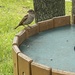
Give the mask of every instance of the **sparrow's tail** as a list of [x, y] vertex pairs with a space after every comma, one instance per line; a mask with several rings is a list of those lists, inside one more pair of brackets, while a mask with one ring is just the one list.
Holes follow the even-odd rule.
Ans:
[[15, 29], [16, 29], [20, 26], [19, 25], [14, 28]]

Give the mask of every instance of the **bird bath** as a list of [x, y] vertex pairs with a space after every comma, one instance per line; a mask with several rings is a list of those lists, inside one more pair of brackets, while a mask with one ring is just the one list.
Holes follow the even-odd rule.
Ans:
[[75, 30], [75, 26], [70, 24], [70, 16], [59, 16], [61, 17], [56, 17], [49, 20], [44, 21], [40, 22], [37, 24], [33, 26], [31, 27], [33, 28], [27, 28], [25, 31], [25, 29], [21, 31], [21, 32], [16, 35], [13, 41], [13, 49], [14, 71], [14, 75], [25, 75], [23, 74], [28, 75], [75, 75], [75, 48], [74, 50], [75, 44], [75, 36], [74, 38]]

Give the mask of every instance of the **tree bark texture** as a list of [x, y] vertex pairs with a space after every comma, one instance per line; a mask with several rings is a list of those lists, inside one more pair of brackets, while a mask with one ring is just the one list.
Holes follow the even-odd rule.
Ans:
[[72, 15], [75, 15], [75, 0], [72, 0]]
[[50, 19], [54, 17], [65, 15], [65, 0], [33, 0], [34, 4], [35, 16], [35, 21], [37, 22], [45, 20]]

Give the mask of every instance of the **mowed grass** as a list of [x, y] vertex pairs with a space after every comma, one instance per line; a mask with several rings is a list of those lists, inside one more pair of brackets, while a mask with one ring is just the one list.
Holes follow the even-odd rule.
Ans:
[[65, 14], [68, 15], [72, 16], [72, 2], [67, 1], [65, 4]]
[[27, 10], [31, 9], [32, 7], [33, 9], [33, 5], [32, 0], [0, 0], [0, 75], [13, 75], [13, 68], [12, 53], [12, 41], [16, 33], [17, 33], [25, 27], [19, 27], [18, 29], [14, 30], [15, 26], [18, 25], [18, 24], [22, 18], [27, 12]]
[[[18, 29], [14, 30], [14, 28], [17, 24], [18, 26], [18, 24], [22, 18], [27, 12], [27, 10], [34, 8], [33, 7], [33, 2], [32, 1], [34, 0], [0, 0], [0, 75], [13, 75], [13, 67], [12, 52], [12, 41], [15, 35], [16, 34], [24, 28], [25, 27], [19, 27]], [[71, 14], [71, 10], [72, 6], [71, 8], [71, 2], [66, 2], [66, 9], [65, 7], [66, 11], [66, 14], [69, 15]]]

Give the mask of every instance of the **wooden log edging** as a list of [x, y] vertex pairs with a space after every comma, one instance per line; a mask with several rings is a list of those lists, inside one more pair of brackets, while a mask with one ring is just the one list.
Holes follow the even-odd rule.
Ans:
[[13, 51], [13, 65], [14, 75], [19, 75], [18, 72], [19, 74], [18, 68], [19, 70], [18, 61], [18, 55], [20, 52], [20, 51], [17, 45], [13, 45], [12, 49]]
[[74, 25], [75, 23], [75, 16], [74, 14], [72, 20], [74, 21], [72, 21]]
[[29, 38], [29, 37], [34, 35], [40, 32], [53, 28], [61, 26], [69, 25], [70, 23], [70, 16], [59, 16], [61, 17], [57, 17], [44, 21], [40, 22], [33, 26], [32, 27], [32, 28], [23, 29], [22, 31], [17, 34], [16, 35], [14, 38], [12, 47], [13, 51], [13, 56], [14, 70], [14, 75], [75, 75], [75, 73], [71, 72], [62, 71], [58, 70], [55, 70], [45, 65], [42, 65], [33, 61], [32, 59], [24, 54], [20, 51], [19, 46], [23, 41]]

